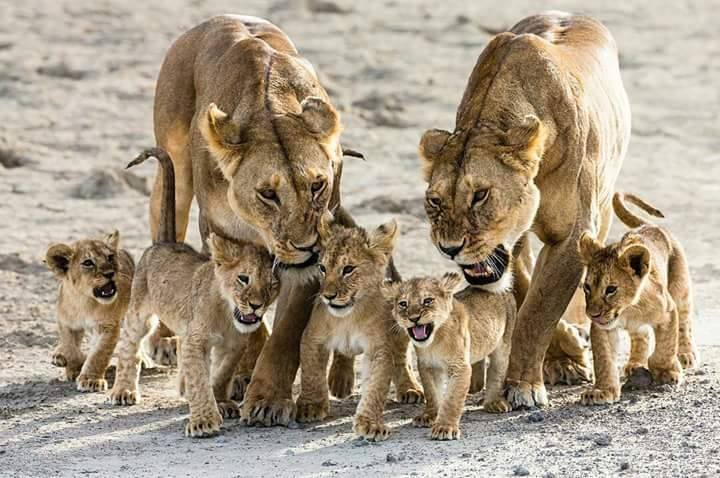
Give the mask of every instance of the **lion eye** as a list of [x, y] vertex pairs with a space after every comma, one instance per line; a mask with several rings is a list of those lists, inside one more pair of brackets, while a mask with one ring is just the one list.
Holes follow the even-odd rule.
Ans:
[[426, 201], [430, 204], [429, 205], [435, 208], [440, 208], [441, 206], [441, 199], [437, 197], [433, 196], [429, 196]]
[[250, 280], [249, 276], [242, 274], [241, 274], [237, 276], [237, 281], [239, 284], [247, 286], [248, 285]]
[[276, 191], [275, 191], [271, 189], [264, 189], [259, 192], [260, 196], [266, 200], [275, 202], [279, 202], [279, 199], [277, 195]]
[[93, 261], [89, 259], [86, 259], [86, 260], [82, 262], [82, 266], [88, 268], [94, 267], [94, 265], [95, 265]]
[[311, 193], [316, 194], [324, 189], [325, 183], [325, 181], [316, 181], [311, 184]]
[[613, 295], [617, 292], [617, 287], [611, 285], [606, 288], [605, 293], [606, 296], [609, 297]]
[[583, 288], [585, 294], [589, 295], [591, 292], [591, 287], [588, 283], [584, 283]]
[[321, 273], [324, 274], [326, 273], [326, 267], [322, 264], [318, 264], [318, 267]]
[[479, 204], [485, 201], [487, 198], [489, 194], [489, 190], [487, 189], [480, 189], [474, 193], [472, 204], [475, 205]]
[[423, 299], [423, 304], [424, 306], [428, 306], [432, 304], [434, 301], [434, 299], [430, 297]]
[[398, 305], [400, 309], [406, 309], [408, 305], [408, 302], [404, 300], [398, 302]]
[[115, 262], [115, 255], [111, 254], [110, 256], [109, 254], [107, 258], [108, 262], [113, 263]]
[[356, 269], [355, 266], [348, 265], [343, 268], [343, 275], [348, 275], [350, 274]]

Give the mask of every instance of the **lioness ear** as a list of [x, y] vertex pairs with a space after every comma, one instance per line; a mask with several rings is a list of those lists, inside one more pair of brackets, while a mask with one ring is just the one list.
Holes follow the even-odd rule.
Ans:
[[426, 182], [430, 181], [436, 160], [451, 135], [448, 131], [437, 129], [430, 129], [425, 132], [421, 138], [418, 150], [422, 165], [423, 178]]
[[536, 116], [532, 115], [527, 115], [524, 120], [523, 124], [510, 128], [505, 135], [505, 142], [508, 146], [512, 146], [517, 150], [517, 154], [505, 154], [502, 158], [506, 165], [523, 172], [526, 172], [530, 177], [534, 178], [537, 174], [540, 162], [544, 151], [544, 147], [547, 136], [547, 130]]
[[331, 226], [333, 222], [334, 218], [333, 214], [329, 211], [326, 211], [320, 218], [318, 222], [317, 230], [320, 240], [323, 245], [327, 243], [331, 236]]
[[649, 271], [650, 251], [643, 245], [636, 244], [628, 247], [621, 253], [620, 258], [625, 267], [631, 271], [640, 279], [644, 278]]
[[199, 124], [200, 130], [211, 154], [215, 159], [224, 176], [228, 180], [233, 177], [241, 160], [245, 146], [241, 139], [242, 127], [231, 118], [214, 103], [210, 103], [206, 111], [201, 117]]
[[47, 250], [45, 259], [44, 261], [52, 272], [59, 277], [63, 277], [68, 271], [70, 262], [73, 256], [73, 249], [69, 246], [65, 244], [53, 244]]
[[398, 226], [397, 221], [393, 220], [381, 225], [369, 234], [369, 245], [371, 249], [375, 249], [385, 254], [390, 255], [393, 250], [398, 231]]
[[342, 129], [338, 114], [333, 106], [319, 97], [309, 96], [300, 103], [301, 109], [300, 117], [305, 125], [309, 132], [318, 137], [323, 143], [330, 143], [333, 139], [337, 139]]
[[441, 287], [450, 294], [454, 294], [460, 285], [462, 281], [462, 276], [456, 272], [448, 272], [442, 275], [440, 282]]
[[229, 254], [227, 241], [213, 232], [208, 237], [207, 241], [211, 256], [213, 261], [219, 264], [225, 264], [231, 262], [231, 259]]
[[602, 245], [586, 231], [582, 231], [578, 244], [578, 249], [580, 256], [582, 262], [586, 265], [591, 262], [593, 256], [598, 250], [602, 249]]
[[107, 244], [112, 248], [116, 250], [118, 248], [120, 239], [119, 232], [118, 230], [115, 230], [109, 234], [105, 235], [104, 242]]
[[387, 278], [381, 283], [380, 287], [380, 291], [382, 295], [386, 300], [391, 302], [394, 301], [397, 296], [399, 290], [400, 284], [399, 282], [393, 282]]

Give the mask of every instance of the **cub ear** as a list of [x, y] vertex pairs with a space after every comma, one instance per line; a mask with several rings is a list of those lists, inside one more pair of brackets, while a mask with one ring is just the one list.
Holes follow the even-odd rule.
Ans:
[[308, 131], [317, 137], [324, 143], [330, 143], [339, 136], [342, 128], [338, 114], [332, 105], [319, 97], [313, 96], [308, 96], [301, 103], [301, 112], [299, 116], [303, 122]]
[[205, 112], [201, 117], [199, 123], [199, 128], [211, 154], [217, 163], [225, 178], [229, 180], [233, 177], [241, 161], [245, 146], [242, 140], [242, 127], [214, 103], [210, 103]]
[[634, 245], [630, 245], [620, 253], [620, 258], [624, 266], [640, 279], [644, 278], [649, 271], [650, 259], [650, 251], [645, 246], [638, 244]]
[[547, 137], [547, 130], [537, 117], [533, 115], [527, 115], [522, 124], [510, 128], [505, 134], [505, 141], [506, 145], [511, 146], [518, 152], [514, 154], [507, 154], [503, 155], [503, 161], [509, 166], [515, 169], [526, 173], [533, 179], [537, 174], [540, 162], [544, 152], [544, 148]]
[[388, 301], [393, 302], [396, 298], [399, 291], [400, 283], [398, 282], [393, 282], [387, 278], [381, 283], [380, 287], [380, 291], [383, 297]]
[[58, 277], [63, 277], [68, 273], [70, 262], [74, 253], [72, 248], [67, 244], [52, 244], [48, 249], [44, 261], [52, 272]]
[[331, 226], [334, 220], [334, 216], [330, 211], [326, 211], [320, 218], [318, 222], [317, 231], [320, 239], [320, 243], [323, 245], [327, 243], [331, 236]]
[[421, 161], [423, 177], [426, 182], [430, 182], [435, 163], [451, 135], [448, 131], [437, 129], [430, 129], [423, 134], [420, 141], [418, 151]]
[[580, 257], [581, 261], [586, 265], [590, 263], [594, 254], [598, 251], [603, 248], [603, 245], [590, 235], [589, 231], [583, 231], [579, 239], [578, 246], [578, 250]]
[[381, 225], [369, 234], [369, 247], [379, 251], [386, 255], [390, 255], [394, 249], [394, 245], [398, 232], [398, 226], [397, 221], [393, 220], [389, 222]]
[[116, 250], [118, 249], [120, 237], [119, 232], [118, 230], [115, 230], [105, 236], [103, 240], [104, 242], [112, 248]]
[[462, 282], [462, 276], [456, 272], [448, 272], [442, 275], [440, 282], [441, 287], [447, 292], [451, 294], [455, 293]]
[[207, 240], [210, 253], [213, 261], [219, 264], [226, 264], [232, 262], [228, 241], [214, 233], [210, 233]]

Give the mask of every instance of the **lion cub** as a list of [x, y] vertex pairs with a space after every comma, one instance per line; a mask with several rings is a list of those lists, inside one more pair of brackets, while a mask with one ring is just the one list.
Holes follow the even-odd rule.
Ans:
[[[460, 438], [459, 422], [470, 385], [473, 364], [488, 358], [490, 362], [487, 376], [484, 410], [491, 413], [505, 413], [511, 410], [510, 404], [503, 398], [503, 386], [508, 364], [517, 307], [512, 293], [492, 293], [471, 287], [454, 294], [463, 279], [458, 273], [450, 272], [439, 278], [415, 278], [399, 283], [386, 283], [383, 288], [384, 296], [392, 303], [394, 317], [400, 327], [406, 331], [414, 345], [418, 361], [418, 368], [425, 393], [426, 404], [425, 411], [414, 419], [415, 426], [432, 426], [431, 437], [440, 441]], [[447, 386], [444, 399], [440, 402], [441, 387], [446, 380]]]
[[370, 233], [358, 227], [329, 226], [322, 221], [319, 230], [323, 250], [319, 267], [322, 276], [320, 293], [301, 341], [301, 392], [297, 402], [296, 419], [301, 422], [319, 421], [327, 416], [329, 409], [327, 366], [330, 351], [336, 351], [350, 357], [364, 353], [362, 395], [354, 420], [354, 429], [357, 434], [369, 440], [377, 441], [386, 439], [390, 433], [383, 420], [383, 412], [391, 381], [395, 384], [398, 401], [414, 403], [422, 400], [422, 392], [409, 367], [407, 357], [409, 339], [394, 326], [390, 308], [380, 292], [398, 231], [395, 221], [380, 226]]
[[[596, 381], [595, 386], [581, 394], [581, 403], [588, 405], [610, 403], [620, 398], [620, 385], [614, 348], [620, 328], [626, 328], [631, 335], [633, 345], [626, 373], [640, 367], [648, 367], [656, 384], [679, 384], [683, 378], [683, 368], [693, 367], [698, 358], [691, 331], [692, 300], [690, 275], [684, 251], [676, 239], [663, 228], [648, 223], [628, 210], [623, 202], [627, 200], [655, 217], [663, 217], [662, 213], [633, 195], [616, 193], [613, 198], [613, 208], [619, 219], [631, 229], [616, 243], [604, 247], [587, 233], [583, 233], [579, 242], [580, 255], [586, 267], [584, 286], [587, 316], [592, 320], [591, 335]], [[648, 341], [644, 331], [650, 326], [655, 332], [655, 349], [648, 358]]]
[[263, 315], [275, 299], [280, 288], [272, 273], [272, 259], [264, 248], [250, 244], [240, 244], [210, 233], [208, 240], [211, 257], [200, 254], [188, 245], [175, 243], [175, 233], [173, 167], [167, 152], [153, 148], [141, 154], [130, 166], [140, 163], [154, 155], [163, 167], [164, 203], [161, 213], [159, 240], [146, 250], [139, 262], [132, 288], [132, 297], [118, 349], [118, 367], [115, 383], [109, 397], [110, 403], [129, 405], [139, 400], [138, 385], [141, 341], [151, 330], [157, 316], [180, 337], [180, 390], [189, 402], [190, 416], [185, 429], [186, 435], [195, 437], [212, 435], [218, 431], [224, 417], [237, 417], [240, 413], [238, 405], [231, 398], [233, 378], [239, 363], [247, 362], [251, 371], [268, 334], [262, 321]]
[[[106, 391], [105, 372], [110, 361], [120, 333], [120, 325], [126, 312], [130, 298], [131, 284], [135, 268], [133, 260], [129, 253], [119, 247], [119, 233], [115, 231], [101, 240], [81, 240], [69, 245], [60, 243], [51, 245], [46, 254], [45, 262], [60, 281], [57, 317], [59, 333], [59, 342], [52, 356], [53, 366], [64, 367], [67, 379], [76, 382], [78, 391]], [[93, 334], [91, 349], [86, 359], [81, 349], [81, 343], [85, 332]]]

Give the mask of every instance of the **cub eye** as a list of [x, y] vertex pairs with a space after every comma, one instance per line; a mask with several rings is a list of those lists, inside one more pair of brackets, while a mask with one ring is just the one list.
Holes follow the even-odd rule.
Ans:
[[612, 286], [608, 286], [605, 291], [605, 295], [609, 297], [610, 296], [614, 295], [617, 291], [617, 288], [618, 287], [610, 285]]
[[115, 255], [113, 254], [109, 255], [107, 257], [108, 262], [113, 263], [115, 262]]
[[324, 265], [322, 264], [318, 264], [318, 267], [321, 273], [324, 274], [326, 273], [326, 269]]
[[314, 195], [324, 189], [325, 183], [324, 181], [316, 181], [311, 184], [311, 191]]
[[408, 302], [405, 300], [403, 300], [398, 302], [398, 305], [400, 309], [406, 309], [408, 305]]
[[585, 293], [585, 294], [589, 295], [591, 291], [591, 288], [589, 284], [584, 282], [583, 289]]
[[477, 191], [474, 194], [472, 202], [473, 205], [479, 204], [485, 201], [487, 198], [489, 194], [489, 190], [487, 189], [481, 189]]
[[248, 285], [250, 280], [249, 276], [242, 274], [241, 274], [237, 276], [237, 282], [241, 284], [242, 285]]
[[88, 268], [94, 267], [94, 265], [95, 265], [93, 261], [89, 259], [86, 259], [86, 260], [82, 262], [82, 266]]
[[437, 197], [433, 196], [430, 196], [426, 198], [429, 205], [435, 208], [440, 208], [441, 206], [441, 199]]
[[276, 191], [275, 191], [271, 189], [264, 189], [259, 192], [262, 198], [267, 199], [265, 200], [271, 201], [278, 202], [278, 197]]
[[355, 269], [355, 266], [348, 265], [343, 268], [343, 275], [348, 275], [352, 273]]
[[434, 299], [430, 297], [423, 299], [423, 304], [424, 306], [428, 306], [432, 304], [434, 301]]

